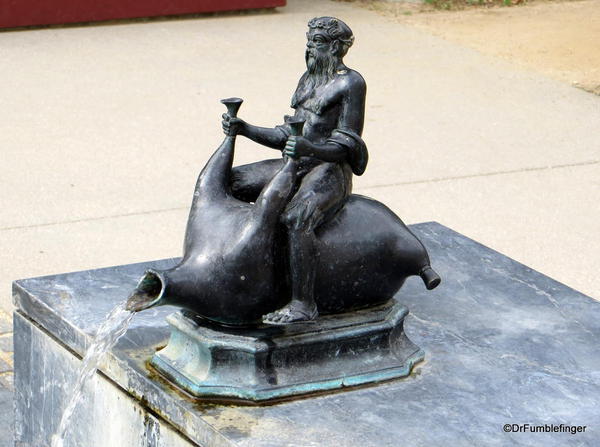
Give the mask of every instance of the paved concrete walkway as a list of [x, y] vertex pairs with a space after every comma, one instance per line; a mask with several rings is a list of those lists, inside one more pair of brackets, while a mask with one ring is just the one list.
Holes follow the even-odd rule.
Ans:
[[[312, 0], [293, 0], [278, 12], [123, 24], [1, 32], [0, 139], [3, 171], [0, 222], [0, 307], [11, 311], [10, 283], [13, 279], [179, 255], [191, 192], [199, 169], [221, 140], [219, 98], [236, 95], [246, 99], [239, 115], [257, 124], [274, 125], [282, 121], [298, 77], [302, 73], [305, 24], [312, 15], [331, 14], [347, 20], [357, 39], [346, 62], [363, 73], [369, 85], [365, 138], [372, 154], [369, 169], [355, 184], [356, 191], [384, 201], [409, 223], [435, 219], [596, 298], [600, 297], [600, 223], [600, 98], [490, 58], [347, 3]], [[278, 154], [241, 140], [235, 162], [243, 163]]]

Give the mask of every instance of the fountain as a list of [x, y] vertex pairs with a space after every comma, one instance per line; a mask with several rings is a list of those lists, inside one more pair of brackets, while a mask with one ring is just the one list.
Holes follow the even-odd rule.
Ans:
[[[538, 442], [563, 446], [545, 433], [506, 434], [524, 423], [568, 423], [592, 427], [600, 426], [598, 325], [600, 306], [592, 300], [433, 221], [408, 227], [382, 203], [351, 193], [352, 175], [363, 175], [369, 158], [362, 134], [366, 88], [361, 76], [343, 64], [343, 58], [355, 39], [348, 26], [337, 18], [323, 17], [310, 20], [306, 56], [307, 68], [291, 101], [296, 113], [274, 128], [252, 126], [236, 116], [242, 100], [226, 99], [222, 125], [226, 137], [200, 174], [194, 192], [182, 257], [22, 280], [13, 282], [15, 367], [16, 446], [87, 447], [109, 445], [151, 447], [356, 446], [437, 445], [450, 441], [472, 445], [501, 445]], [[281, 151], [280, 158], [232, 168], [236, 134]], [[579, 445], [593, 445], [594, 433], [575, 429]]]

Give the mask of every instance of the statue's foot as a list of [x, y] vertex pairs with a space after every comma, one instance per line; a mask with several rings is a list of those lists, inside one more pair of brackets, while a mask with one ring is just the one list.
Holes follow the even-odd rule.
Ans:
[[289, 304], [276, 311], [263, 316], [263, 323], [274, 325], [284, 325], [292, 323], [305, 322], [311, 321], [317, 318], [318, 312], [316, 304], [312, 303], [312, 304], [305, 303], [299, 300], [293, 299]]

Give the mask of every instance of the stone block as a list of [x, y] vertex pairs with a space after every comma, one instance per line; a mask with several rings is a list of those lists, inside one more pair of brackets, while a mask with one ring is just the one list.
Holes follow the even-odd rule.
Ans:
[[[16, 363], [18, 371], [15, 382], [16, 419], [15, 424], [16, 445], [20, 447], [50, 447], [51, 436], [57, 429], [80, 365], [80, 360], [21, 315], [16, 313]], [[130, 447], [187, 447], [193, 445], [180, 436], [169, 424], [163, 424], [138, 401], [130, 397], [111, 381], [98, 374], [85, 387], [84, 396], [77, 408], [66, 437], [64, 447], [126, 446]], [[28, 355], [24, 348], [31, 348], [34, 356]]]
[[[121, 445], [147, 447], [161, 446], [244, 447], [286, 446], [391, 447], [401, 444], [419, 446], [445, 445], [550, 446], [597, 446], [600, 432], [600, 303], [441, 225], [428, 222], [410, 227], [425, 244], [443, 281], [436, 290], [427, 292], [418, 278], [410, 278], [394, 299], [411, 310], [403, 322], [407, 336], [425, 351], [425, 361], [416, 365], [409, 377], [266, 406], [251, 406], [209, 403], [173, 386], [147, 365], [152, 356], [167, 344], [171, 330], [165, 318], [177, 310], [172, 308], [152, 308], [135, 316], [129, 329], [101, 365], [101, 372], [89, 383], [72, 429], [74, 434], [69, 446]], [[50, 434], [55, 429], [82, 355], [96, 330], [116, 303], [124, 300], [147, 268], [165, 269], [175, 265], [174, 259], [15, 281], [15, 352], [16, 438], [18, 446], [47, 447]], [[583, 432], [505, 432], [505, 424], [586, 426]]]
[[13, 430], [14, 424], [14, 414], [13, 395], [12, 391], [0, 385], [0, 447], [15, 447], [14, 440], [14, 434]]

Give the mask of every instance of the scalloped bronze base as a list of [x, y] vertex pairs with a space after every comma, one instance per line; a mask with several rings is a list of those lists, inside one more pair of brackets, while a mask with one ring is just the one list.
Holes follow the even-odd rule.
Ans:
[[403, 325], [408, 309], [394, 300], [384, 305], [346, 314], [324, 316], [313, 322], [279, 326], [265, 326], [257, 328], [236, 328], [217, 326], [185, 312], [172, 313], [167, 319], [171, 327], [171, 337], [168, 345], [153, 356], [151, 364], [173, 383], [193, 396], [203, 398], [265, 402], [384, 381], [409, 375], [414, 364], [424, 358], [424, 352], [409, 340], [403, 330]]

